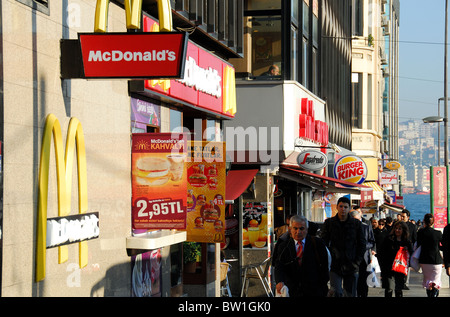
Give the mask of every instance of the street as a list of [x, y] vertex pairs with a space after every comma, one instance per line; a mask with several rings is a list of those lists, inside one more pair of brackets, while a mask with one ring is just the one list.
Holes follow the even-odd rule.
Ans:
[[[403, 297], [427, 297], [426, 291], [422, 286], [422, 280], [423, 274], [410, 270], [409, 284], [408, 286], [409, 290], [403, 290]], [[446, 274], [444, 269], [442, 272], [442, 286], [438, 297], [450, 297], [449, 278]], [[369, 288], [369, 297], [384, 297], [384, 289], [380, 287], [375, 288]]]

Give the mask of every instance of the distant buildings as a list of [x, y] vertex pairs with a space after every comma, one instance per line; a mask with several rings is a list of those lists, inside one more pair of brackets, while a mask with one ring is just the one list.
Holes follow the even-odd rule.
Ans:
[[399, 144], [400, 162], [402, 166], [400, 173], [401, 181], [401, 185], [403, 193], [407, 193], [421, 191], [428, 191], [430, 188], [429, 167], [439, 165], [438, 156], [439, 149], [441, 153], [441, 158], [443, 158], [443, 146], [439, 147], [438, 136], [438, 125], [424, 123], [420, 120], [410, 120], [399, 124]]

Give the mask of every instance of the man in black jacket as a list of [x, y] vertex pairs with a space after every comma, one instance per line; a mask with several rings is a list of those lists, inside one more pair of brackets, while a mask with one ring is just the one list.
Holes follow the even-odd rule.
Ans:
[[335, 297], [341, 297], [345, 295], [351, 297], [355, 297], [356, 295], [359, 266], [363, 260], [364, 254], [366, 250], [366, 240], [363, 231], [362, 222], [349, 216], [350, 206], [350, 200], [345, 197], [340, 197], [337, 206], [338, 211], [336, 216], [329, 218], [325, 220], [321, 236], [326, 246], [330, 249], [332, 260], [330, 274], [330, 284]]
[[273, 255], [273, 263], [275, 270], [276, 292], [280, 293], [283, 286], [287, 286], [290, 297], [307, 296], [319, 296], [326, 297], [328, 290], [327, 283], [329, 279], [328, 270], [328, 253], [326, 248], [321, 239], [308, 235], [308, 222], [306, 218], [298, 215], [293, 215], [290, 220], [289, 227], [290, 237], [287, 239], [280, 239], [276, 244]]

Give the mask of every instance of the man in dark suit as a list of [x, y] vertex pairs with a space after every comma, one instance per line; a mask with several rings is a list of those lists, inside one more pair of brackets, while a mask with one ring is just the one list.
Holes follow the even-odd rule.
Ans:
[[275, 247], [273, 255], [273, 263], [275, 270], [276, 292], [280, 293], [283, 286], [287, 286], [290, 297], [309, 296], [326, 296], [328, 292], [328, 288], [327, 283], [329, 279], [328, 264], [328, 252], [322, 240], [308, 234], [308, 220], [302, 216], [296, 215], [291, 217], [289, 226], [290, 236], [288, 239], [278, 241]]

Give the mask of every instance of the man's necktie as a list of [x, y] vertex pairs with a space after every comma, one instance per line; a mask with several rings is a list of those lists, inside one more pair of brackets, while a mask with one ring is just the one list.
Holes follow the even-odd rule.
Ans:
[[297, 245], [297, 257], [299, 265], [303, 264], [302, 263], [303, 247], [302, 242], [298, 242]]

